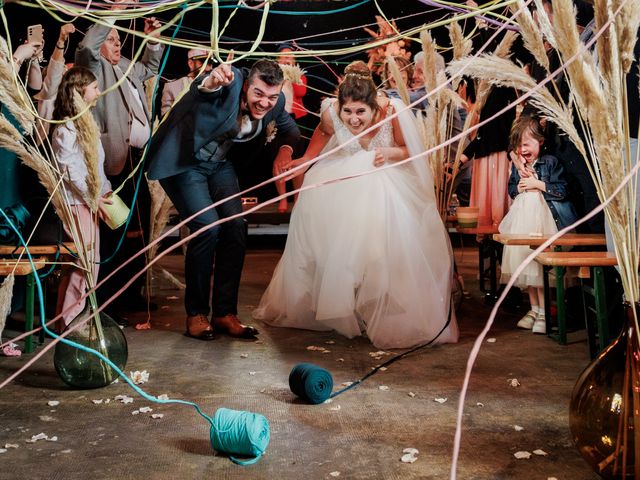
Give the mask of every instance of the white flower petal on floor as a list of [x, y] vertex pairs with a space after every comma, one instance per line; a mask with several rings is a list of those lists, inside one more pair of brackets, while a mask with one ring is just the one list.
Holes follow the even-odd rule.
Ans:
[[130, 377], [134, 384], [142, 384], [148, 382], [149, 378], [149, 373], [145, 370], [141, 371], [136, 371], [130, 372]]
[[531, 457], [531, 453], [527, 451], [519, 451], [514, 453], [514, 457], [517, 459], [528, 459]]

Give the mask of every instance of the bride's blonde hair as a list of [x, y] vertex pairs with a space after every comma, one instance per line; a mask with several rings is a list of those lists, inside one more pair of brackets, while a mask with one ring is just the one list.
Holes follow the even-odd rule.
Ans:
[[372, 110], [376, 111], [380, 108], [377, 102], [377, 91], [369, 69], [363, 61], [354, 61], [345, 68], [344, 80], [340, 84], [338, 90], [338, 98], [339, 106], [341, 106], [347, 101], [359, 101], [364, 103], [369, 106]]

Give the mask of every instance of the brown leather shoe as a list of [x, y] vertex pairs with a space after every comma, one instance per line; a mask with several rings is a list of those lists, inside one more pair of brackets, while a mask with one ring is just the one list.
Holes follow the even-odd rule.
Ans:
[[258, 330], [251, 326], [243, 325], [235, 314], [229, 314], [222, 317], [213, 317], [212, 324], [214, 331], [218, 333], [223, 333], [233, 337], [240, 338], [253, 339], [259, 334]]
[[187, 318], [187, 328], [186, 335], [198, 339], [207, 341], [215, 339], [215, 335], [206, 315], [200, 314], [199, 315], [189, 316]]

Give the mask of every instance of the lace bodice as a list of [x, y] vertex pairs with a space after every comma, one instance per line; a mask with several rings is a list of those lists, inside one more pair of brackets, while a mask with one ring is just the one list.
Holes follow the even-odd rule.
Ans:
[[[364, 149], [359, 141], [352, 141], [341, 150], [347, 154], [352, 155], [364, 150], [371, 151], [377, 148], [395, 146], [392, 124], [392, 121], [385, 121], [380, 127], [378, 131], [369, 143], [368, 148]], [[353, 138], [354, 136], [341, 120], [338, 114], [333, 106], [336, 104], [334, 100], [328, 107], [333, 124], [336, 138], [340, 144], [344, 144]], [[392, 108], [389, 104], [386, 115], [388, 117], [392, 112]]]

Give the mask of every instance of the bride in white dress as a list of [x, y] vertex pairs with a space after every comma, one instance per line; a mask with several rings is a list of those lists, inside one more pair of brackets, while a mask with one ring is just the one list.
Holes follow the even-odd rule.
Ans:
[[[397, 167], [379, 170], [381, 166], [418, 154], [423, 150], [412, 114], [407, 110], [391, 121], [386, 118], [405, 107], [401, 102], [378, 97], [368, 69], [363, 62], [355, 62], [345, 69], [345, 80], [340, 84], [338, 99], [325, 102], [320, 123], [304, 156], [292, 162], [292, 167], [345, 143], [340, 150], [321, 159], [305, 174], [304, 186], [366, 172], [374, 172], [301, 192], [292, 214], [286, 246], [283, 255], [253, 317], [274, 326], [319, 330], [334, 330], [350, 338], [364, 334], [379, 348], [408, 348], [437, 338], [434, 343], [457, 342], [458, 330], [450, 303], [453, 259], [448, 236], [436, 208], [433, 179], [424, 157]], [[356, 141], [353, 137], [375, 124], [379, 126]]]

